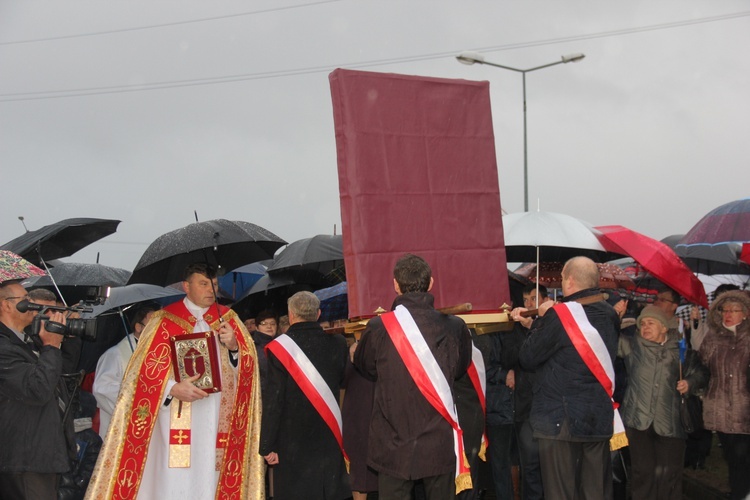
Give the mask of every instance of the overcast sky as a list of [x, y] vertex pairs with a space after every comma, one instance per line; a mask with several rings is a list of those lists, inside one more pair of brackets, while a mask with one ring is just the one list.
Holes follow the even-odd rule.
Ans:
[[148, 244], [161, 234], [193, 222], [196, 209], [201, 220], [220, 218], [251, 221], [291, 241], [340, 228], [336, 154], [328, 73], [337, 68], [490, 81], [502, 207], [507, 212], [523, 211], [523, 114], [521, 74], [486, 66], [461, 66], [453, 57], [465, 49], [480, 52], [490, 61], [523, 69], [557, 61], [561, 55], [580, 52], [587, 56], [579, 63], [554, 66], [527, 74], [529, 191], [532, 208], [569, 214], [596, 225], [621, 224], [658, 239], [686, 231], [707, 212], [724, 203], [750, 195], [750, 57], [750, 3], [744, 1], [517, 2], [377, 1], [107, 1], [27, 2], [0, 0], [0, 154], [3, 206], [0, 216], [0, 244], [22, 234], [21, 215], [31, 230], [72, 216], [122, 219], [119, 231], [67, 260], [100, 263], [132, 269]]

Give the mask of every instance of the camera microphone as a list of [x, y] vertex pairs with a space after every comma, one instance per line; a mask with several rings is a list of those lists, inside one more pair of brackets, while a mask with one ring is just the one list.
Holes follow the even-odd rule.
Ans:
[[22, 313], [26, 313], [28, 311], [41, 311], [44, 309], [50, 307], [44, 305], [32, 303], [25, 299], [18, 302], [16, 306], [17, 310]]

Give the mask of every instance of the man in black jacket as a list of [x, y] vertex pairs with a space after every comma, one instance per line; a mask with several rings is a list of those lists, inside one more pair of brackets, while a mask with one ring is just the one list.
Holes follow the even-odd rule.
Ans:
[[[524, 368], [537, 371], [530, 422], [538, 440], [545, 497], [557, 499], [612, 499], [612, 475], [610, 459], [609, 441], [613, 433], [613, 404], [610, 396], [576, 349], [561, 319], [563, 305], [552, 308], [551, 302], [540, 305], [539, 314], [542, 318], [534, 322], [528, 338], [520, 350], [520, 362]], [[562, 273], [563, 302], [576, 303], [569, 307], [571, 311], [582, 309], [585, 317], [575, 321], [582, 329], [593, 334], [592, 341], [602, 345], [599, 361], [601, 365], [611, 367], [616, 353], [619, 317], [598, 291], [599, 275], [597, 265], [587, 257], [576, 257], [565, 263]]]
[[304, 291], [295, 294], [287, 301], [291, 327], [287, 332], [278, 336], [266, 345], [267, 365], [267, 384], [264, 393], [260, 451], [269, 465], [273, 466], [274, 498], [278, 500], [316, 499], [343, 500], [352, 497], [344, 456], [337, 440], [342, 429], [332, 419], [339, 417], [338, 400], [347, 362], [348, 350], [345, 339], [340, 335], [327, 334], [317, 322], [320, 315], [320, 301], [313, 293]]
[[[60, 475], [69, 469], [68, 451], [64, 434], [58, 394], [56, 389], [62, 373], [62, 357], [60, 348], [64, 336], [48, 332], [43, 321], [39, 334], [42, 346], [37, 350], [22, 331], [31, 323], [33, 316], [32, 312], [20, 313], [15, 305], [27, 298], [26, 290], [17, 282], [0, 283], [0, 444], [0, 490], [4, 498], [41, 500], [56, 500]], [[61, 323], [65, 321], [61, 312], [49, 313], [50, 320]]]
[[[396, 499], [410, 499], [415, 480], [423, 479], [428, 499], [439, 498], [454, 498], [456, 459], [452, 427], [425, 398], [415, 382], [384, 324], [383, 316], [370, 320], [354, 355], [354, 366], [366, 377], [375, 381], [375, 392], [368, 444], [368, 465], [379, 472], [379, 494], [381, 498]], [[471, 361], [471, 338], [466, 324], [459, 318], [438, 312], [433, 308], [434, 298], [429, 292], [433, 283], [430, 266], [420, 257], [408, 254], [398, 260], [394, 269], [394, 286], [397, 296], [393, 304], [393, 310], [402, 305], [413, 319], [425, 344], [452, 392], [454, 381], [465, 373]]]

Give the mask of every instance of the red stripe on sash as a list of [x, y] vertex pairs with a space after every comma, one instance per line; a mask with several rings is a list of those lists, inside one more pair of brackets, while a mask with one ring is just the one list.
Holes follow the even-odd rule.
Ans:
[[403, 330], [394, 313], [390, 312], [380, 316], [387, 331], [397, 350], [402, 357], [407, 368], [418, 388], [423, 395], [427, 400], [438, 412], [438, 413], [454, 427], [452, 418], [444, 406], [429, 377], [423, 369], [421, 369], [421, 364], [412, 346], [409, 342]]
[[560, 319], [563, 326], [574, 346], [586, 365], [605, 390], [610, 398], [613, 396], [613, 382], [606, 373], [601, 363], [592, 349], [574, 318], [568, 308], [564, 306], [560, 307], [555, 306], [554, 309]]
[[344, 449], [342, 435], [336, 418], [322, 397], [289, 352], [277, 342], [270, 342], [264, 349], [271, 351], [287, 370], [293, 379], [332, 432], [337, 442], [346, 461], [349, 462], [349, 458]]

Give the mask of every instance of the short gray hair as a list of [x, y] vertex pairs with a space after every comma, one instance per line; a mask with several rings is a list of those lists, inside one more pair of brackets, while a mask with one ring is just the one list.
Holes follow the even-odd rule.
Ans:
[[318, 313], [320, 306], [320, 300], [313, 293], [306, 291], [303, 291], [296, 293], [288, 299], [287, 304], [290, 311], [302, 321], [317, 321], [318, 317]]

